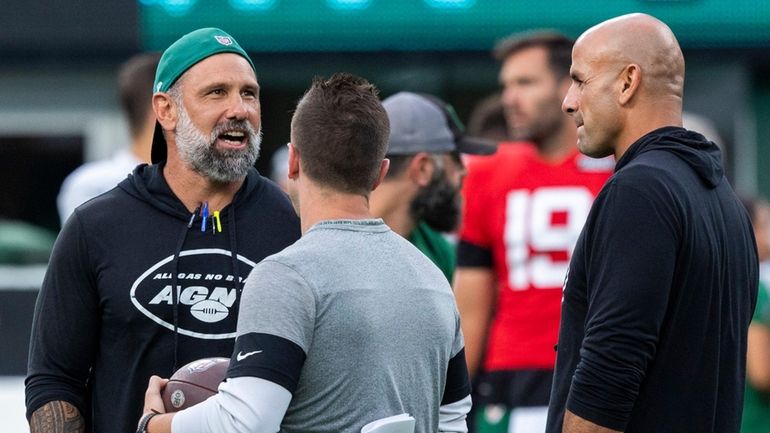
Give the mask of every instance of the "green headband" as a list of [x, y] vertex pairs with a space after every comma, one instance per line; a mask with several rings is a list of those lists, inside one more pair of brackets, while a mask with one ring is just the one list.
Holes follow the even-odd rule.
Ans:
[[175, 42], [165, 50], [159, 62], [153, 87], [153, 93], [166, 92], [179, 78], [184, 72], [199, 62], [213, 55], [221, 53], [235, 53], [246, 59], [254, 70], [254, 66], [248, 55], [232, 36], [217, 28], [202, 28], [187, 34]]

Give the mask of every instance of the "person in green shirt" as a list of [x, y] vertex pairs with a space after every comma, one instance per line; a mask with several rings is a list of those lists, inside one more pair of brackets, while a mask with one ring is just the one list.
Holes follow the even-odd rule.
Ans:
[[[770, 296], [765, 286], [760, 281], [755, 312], [749, 330], [747, 361], [747, 373], [746, 390], [744, 398], [744, 408], [741, 429], [741, 433], [770, 433], [770, 377], [766, 374], [770, 368]], [[766, 365], [759, 365], [762, 361]]]
[[[755, 310], [748, 332], [748, 343], [746, 364], [747, 378], [741, 429], [741, 433], [770, 433], [770, 293], [764, 276], [760, 271], [760, 282]], [[754, 230], [757, 247], [757, 253], [760, 263], [765, 262], [770, 258], [770, 205], [765, 198], [758, 197], [742, 199], [750, 217]]]
[[389, 147], [386, 155], [390, 162], [390, 168], [383, 182], [371, 195], [370, 202], [373, 215], [381, 217], [392, 230], [410, 241], [439, 267], [451, 284], [455, 266], [455, 248], [443, 234], [456, 231], [459, 222], [461, 203], [460, 189], [466, 172], [460, 154], [488, 155], [496, 152], [496, 144], [488, 140], [469, 137], [464, 134], [464, 128], [451, 105], [432, 95], [400, 92], [382, 101], [390, 121]]
[[408, 237], [409, 241], [422, 252], [433, 261], [436, 266], [441, 270], [451, 284], [453, 280], [453, 275], [456, 264], [456, 257], [453, 245], [439, 232], [423, 221], [419, 221]]

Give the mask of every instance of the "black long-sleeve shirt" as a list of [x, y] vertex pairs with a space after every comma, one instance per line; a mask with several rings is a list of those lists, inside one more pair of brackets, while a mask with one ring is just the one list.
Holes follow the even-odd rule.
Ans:
[[561, 433], [565, 409], [596, 424], [625, 432], [667, 432], [730, 433], [739, 431], [745, 371], [746, 335], [756, 298], [758, 275], [756, 249], [749, 218], [724, 176], [718, 148], [698, 134], [673, 126], [651, 132], [634, 143], [618, 162], [615, 172], [595, 201], [574, 252], [565, 285], [556, 369], [550, 404], [547, 433]]
[[116, 188], [81, 205], [65, 225], [57, 240], [37, 302], [32, 330], [26, 390], [27, 417], [46, 402], [63, 399], [78, 408], [89, 426], [87, 431], [124, 433], [134, 431], [142, 409], [144, 392], [151, 374], [169, 377], [175, 368], [198, 358], [216, 356], [231, 357], [243, 281], [257, 262], [293, 243], [300, 235], [299, 221], [287, 197], [272, 183], [251, 170], [232, 203], [221, 210], [219, 225], [213, 218], [214, 208], [204, 222], [200, 212], [192, 216], [170, 189], [162, 175], [162, 165], [141, 165]]

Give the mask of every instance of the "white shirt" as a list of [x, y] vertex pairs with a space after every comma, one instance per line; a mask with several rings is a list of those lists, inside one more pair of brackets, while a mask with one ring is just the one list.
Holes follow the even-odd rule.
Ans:
[[85, 163], [68, 175], [63, 182], [57, 199], [57, 203], [61, 224], [65, 223], [76, 207], [96, 196], [101, 194], [113, 188], [129, 174], [137, 165], [142, 163], [130, 150], [124, 149], [107, 159]]

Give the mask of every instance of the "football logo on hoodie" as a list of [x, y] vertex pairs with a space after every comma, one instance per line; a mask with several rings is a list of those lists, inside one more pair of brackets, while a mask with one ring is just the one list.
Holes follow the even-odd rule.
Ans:
[[[232, 260], [230, 251], [219, 249], [199, 249], [180, 252], [179, 259], [185, 270], [197, 269], [201, 271], [189, 272], [179, 271], [177, 275], [177, 297], [173, 296], [172, 288], [174, 267], [173, 256], [168, 256], [149, 268], [133, 283], [130, 293], [132, 303], [142, 313], [150, 319], [169, 330], [174, 330], [174, 309], [177, 309], [177, 329], [180, 334], [203, 339], [219, 339], [234, 338], [237, 321], [236, 314], [240, 297], [234, 283], [236, 277], [232, 271]], [[238, 254], [238, 278], [241, 283], [256, 264], [252, 261]]]

